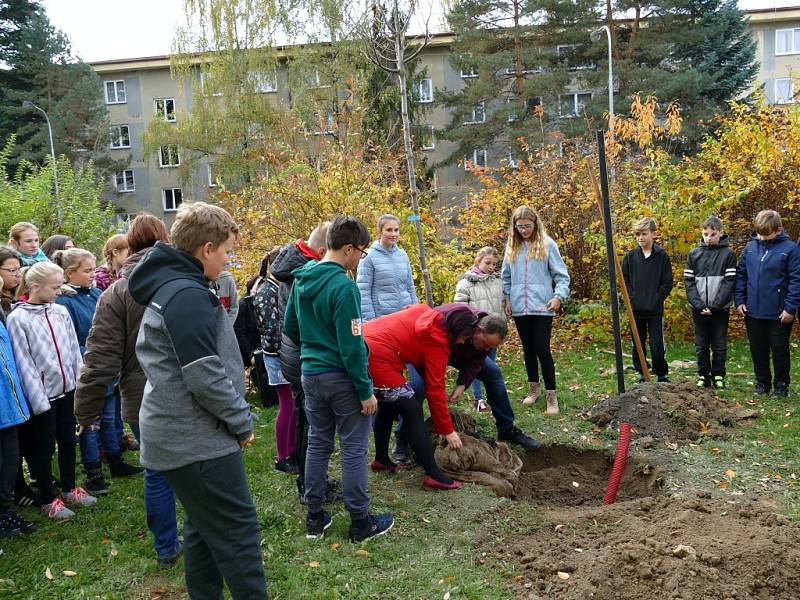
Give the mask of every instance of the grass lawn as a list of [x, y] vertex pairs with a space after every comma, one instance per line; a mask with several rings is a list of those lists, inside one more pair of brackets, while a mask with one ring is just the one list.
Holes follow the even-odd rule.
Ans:
[[[346, 541], [349, 518], [341, 504], [333, 506], [333, 524], [324, 541], [305, 540], [304, 511], [297, 499], [294, 477], [273, 470], [275, 408], [262, 410], [255, 446], [245, 452], [248, 476], [262, 526], [262, 545], [271, 596], [278, 599], [337, 598], [421, 599], [437, 598], [512, 599], [512, 584], [520, 569], [517, 564], [498, 560], [496, 550], [509, 539], [534, 531], [541, 523], [534, 505], [495, 497], [488, 489], [470, 485], [457, 492], [436, 493], [421, 489], [421, 470], [394, 475], [370, 474], [370, 490], [376, 511], [392, 510], [397, 524], [388, 535], [359, 546]], [[0, 542], [0, 598], [184, 598], [182, 563], [168, 572], [157, 569], [144, 516], [141, 479], [113, 480], [112, 493], [90, 509], [79, 510], [74, 522], [58, 524], [46, 521], [28, 508], [22, 514], [40, 526], [34, 535]], [[662, 445], [654, 449], [666, 464], [665, 488], [671, 494], [701, 488], [721, 495], [764, 494], [776, 500], [793, 519], [800, 511], [797, 484], [800, 462], [797, 453], [798, 425], [794, 415], [798, 386], [789, 400], [760, 399], [752, 406], [752, 370], [748, 350], [742, 340], [731, 343], [728, 367], [731, 374], [724, 397], [763, 410], [763, 415], [750, 425], [739, 426], [728, 440], [705, 439], [671, 448]], [[544, 441], [613, 448], [614, 432], [597, 432], [577, 415], [581, 409], [615, 390], [612, 355], [602, 351], [610, 346], [588, 346], [559, 352], [556, 357], [562, 416], [545, 420], [541, 404], [527, 409], [518, 402], [525, 394], [524, 365], [514, 351], [500, 353], [519, 427]], [[693, 346], [675, 343], [668, 348], [668, 360], [693, 360]], [[494, 435], [494, 421], [487, 415], [475, 415], [482, 429]], [[685, 367], [670, 374], [673, 380], [694, 375], [693, 370]], [[797, 352], [794, 348], [793, 377], [798, 381]], [[636, 378], [629, 372], [626, 380], [632, 385]]]

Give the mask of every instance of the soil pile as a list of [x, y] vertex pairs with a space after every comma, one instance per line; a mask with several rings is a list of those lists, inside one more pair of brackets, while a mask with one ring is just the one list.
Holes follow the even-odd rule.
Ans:
[[695, 440], [702, 436], [723, 437], [725, 428], [732, 427], [736, 422], [757, 417], [758, 411], [744, 408], [717, 395], [709, 388], [699, 388], [690, 382], [675, 383], [646, 383], [640, 384], [622, 394], [608, 397], [591, 406], [586, 412], [589, 420], [601, 427], [609, 425], [616, 428], [621, 422], [629, 422], [637, 429], [640, 435], [663, 439], [682, 439]]
[[502, 559], [521, 562], [523, 569], [516, 585], [517, 598], [602, 599], [624, 598], [633, 600], [659, 598], [682, 599], [794, 599], [798, 597], [798, 573], [800, 569], [800, 526], [775, 513], [776, 507], [765, 502], [744, 500], [734, 503], [706, 497], [676, 500], [664, 496], [642, 498], [605, 507], [552, 510], [545, 512], [546, 523], [536, 534], [515, 541], [502, 552]]

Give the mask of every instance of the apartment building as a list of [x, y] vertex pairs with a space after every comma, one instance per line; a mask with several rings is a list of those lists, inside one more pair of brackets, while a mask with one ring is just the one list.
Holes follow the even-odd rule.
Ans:
[[[163, 146], [155, 156], [145, 156], [142, 137], [151, 119], [177, 120], [181, 114], [192, 110], [192, 95], [198, 86], [189, 81], [179, 82], [171, 79], [168, 56], [95, 62], [92, 66], [103, 81], [103, 92], [113, 127], [111, 151], [121, 157], [130, 155], [131, 161], [125, 170], [114, 175], [109, 198], [119, 206], [122, 217], [145, 210], [171, 221], [171, 216], [183, 201], [206, 200], [215, 185], [212, 163], [201, 163], [185, 182], [179, 176], [180, 148]], [[796, 101], [800, 88], [800, 6], [748, 11], [751, 30], [758, 42], [757, 59], [761, 65], [755, 86], [763, 88], [769, 103], [782, 104]], [[446, 109], [433, 103], [435, 89], [459, 90], [474, 73], [459, 72], [452, 68], [449, 58], [453, 38], [451, 34], [436, 34], [420, 56], [419, 72], [425, 72], [425, 77], [415, 82], [417, 101], [431, 106], [424, 113], [423, 122], [415, 125], [421, 150], [429, 166], [441, 163], [455, 150], [451, 142], [436, 139], [434, 131], [447, 125], [449, 117]], [[467, 190], [476, 184], [462, 162], [435, 167], [433, 182], [440, 205], [455, 205], [462, 201]], [[289, 105], [290, 97], [286, 61], [279, 63], [274, 82], [259, 89], [271, 103]], [[510, 158], [499, 148], [475, 148], [465, 159], [478, 166], [497, 166]], [[474, 121], [484, 120], [486, 107], [476, 107]], [[577, 108], [581, 101], [581, 93], [566, 94]]]

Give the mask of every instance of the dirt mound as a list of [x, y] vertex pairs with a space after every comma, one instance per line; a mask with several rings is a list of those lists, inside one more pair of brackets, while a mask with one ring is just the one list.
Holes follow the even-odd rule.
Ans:
[[[596, 506], [601, 504], [613, 463], [613, 455], [601, 450], [580, 449], [561, 445], [544, 446], [535, 452], [524, 454], [517, 495], [518, 499], [545, 506]], [[660, 479], [659, 470], [645, 458], [631, 456], [628, 460], [618, 495], [619, 500], [638, 498], [660, 492]]]
[[723, 437], [725, 428], [731, 427], [738, 421], [758, 417], [758, 411], [747, 409], [718, 396], [709, 388], [699, 388], [690, 382], [674, 383], [646, 383], [640, 384], [622, 394], [608, 397], [591, 406], [586, 412], [589, 420], [601, 427], [608, 425], [615, 427], [621, 422], [629, 422], [637, 429], [640, 435], [658, 438], [695, 440], [703, 435], [715, 437]]
[[797, 574], [800, 570], [800, 525], [774, 513], [776, 507], [761, 501], [726, 502], [705, 497], [677, 500], [662, 496], [644, 498], [603, 507], [549, 510], [545, 514], [546, 523], [535, 535], [516, 540], [502, 552], [502, 561], [514, 560], [523, 566], [516, 584], [516, 597], [531, 599], [555, 598], [564, 599], [648, 599], [659, 598], [682, 599], [793, 599], [798, 597]]

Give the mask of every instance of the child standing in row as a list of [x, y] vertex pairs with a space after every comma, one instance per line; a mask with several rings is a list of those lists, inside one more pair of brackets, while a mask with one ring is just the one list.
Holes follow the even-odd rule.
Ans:
[[698, 370], [697, 387], [725, 388], [729, 308], [732, 302], [736, 275], [736, 256], [729, 246], [729, 237], [724, 234], [722, 222], [713, 216], [706, 219], [703, 224], [701, 245], [689, 252], [684, 272], [684, 277], [687, 299], [691, 305]]
[[32, 223], [26, 222], [18, 222], [9, 230], [9, 236], [8, 245], [12, 248], [19, 252], [23, 266], [30, 266], [38, 262], [48, 261], [48, 258], [39, 246], [40, 242], [38, 229]]
[[127, 236], [123, 234], [116, 234], [109, 238], [103, 248], [103, 253], [105, 264], [99, 267], [95, 270], [94, 283], [96, 288], [103, 291], [119, 278], [122, 267], [129, 254], [129, 249], [127, 241]]
[[[664, 302], [673, 288], [673, 276], [670, 260], [666, 252], [655, 242], [657, 226], [655, 220], [648, 217], [640, 220], [634, 224], [634, 231], [638, 247], [626, 254], [622, 263], [623, 276], [633, 309], [636, 326], [643, 351], [646, 358], [646, 344], [648, 337], [652, 361], [652, 369], [659, 382], [668, 382], [668, 367], [665, 356], [665, 345], [663, 333]], [[639, 374], [639, 381], [644, 382], [643, 368], [634, 344], [633, 355], [633, 366]]]
[[[75, 418], [73, 412], [73, 400], [76, 380], [82, 363], [78, 341], [67, 309], [53, 302], [60, 295], [64, 277], [62, 268], [48, 261], [44, 261], [22, 270], [22, 284], [29, 289], [28, 300], [17, 304], [8, 318], [8, 328], [23, 389], [33, 413], [32, 426], [35, 477], [39, 483], [43, 514], [58, 520], [74, 517], [74, 512], [65, 506], [64, 501], [73, 506], [89, 506], [95, 504], [97, 500], [75, 484]], [[56, 496], [51, 464], [57, 441], [59, 472], [63, 500]]]
[[[463, 302], [479, 310], [492, 314], [503, 316], [503, 284], [500, 275], [495, 272], [500, 259], [498, 251], [489, 245], [480, 249], [475, 257], [473, 267], [459, 278], [456, 288], [454, 302]], [[472, 389], [475, 402], [475, 407], [478, 412], [486, 412], [490, 410], [484, 399], [480, 380], [475, 379], [472, 384]], [[496, 348], [492, 348], [488, 355], [491, 360], [495, 360], [497, 352]]]

